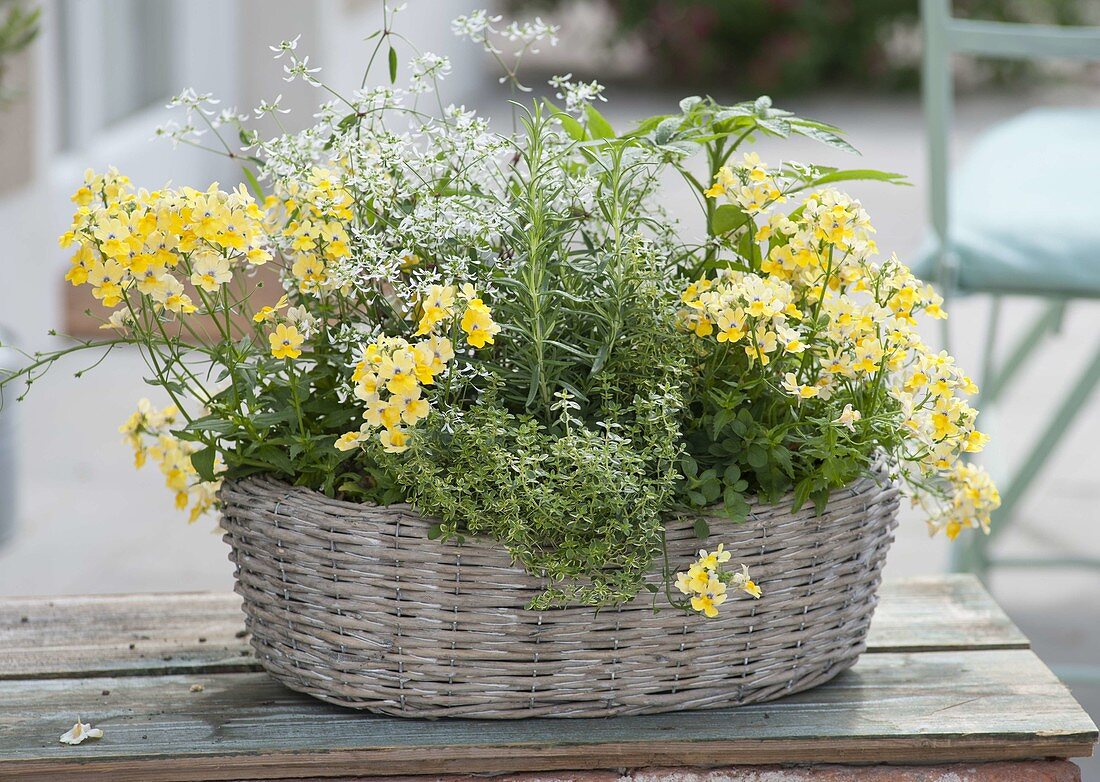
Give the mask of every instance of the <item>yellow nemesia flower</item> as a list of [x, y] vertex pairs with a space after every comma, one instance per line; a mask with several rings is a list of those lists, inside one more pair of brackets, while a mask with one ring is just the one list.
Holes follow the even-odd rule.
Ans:
[[462, 329], [467, 335], [467, 343], [476, 348], [482, 348], [487, 344], [494, 344], [494, 335], [500, 332], [500, 327], [492, 320], [491, 312], [480, 298], [473, 298], [467, 304], [460, 324]]
[[295, 327], [280, 323], [269, 336], [271, 352], [274, 357], [280, 359], [297, 359], [301, 354], [300, 346], [303, 342], [304, 338]]

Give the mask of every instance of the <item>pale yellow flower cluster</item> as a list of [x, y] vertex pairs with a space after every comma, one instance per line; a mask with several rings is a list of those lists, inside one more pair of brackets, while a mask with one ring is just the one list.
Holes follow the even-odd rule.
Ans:
[[949, 508], [933, 523], [942, 525], [948, 538], [954, 539], [963, 528], [979, 527], [988, 532], [989, 516], [999, 505], [999, 494], [989, 475], [975, 465], [959, 462], [951, 468], [951, 478], [952, 492], [949, 498]]
[[723, 271], [714, 280], [702, 278], [686, 288], [681, 297], [685, 307], [681, 314], [681, 322], [699, 337], [714, 336], [719, 343], [740, 344], [751, 365], [759, 361], [761, 366], [768, 366], [777, 352], [802, 353], [806, 347], [797, 325], [804, 315], [794, 302], [794, 291], [786, 281], [747, 272]]
[[[918, 314], [944, 319], [941, 298], [894, 257], [879, 265], [870, 260], [877, 252], [869, 217], [858, 201], [829, 188], [809, 194], [800, 208], [790, 213], [758, 214], [750, 263], [759, 258], [759, 272], [728, 268], [689, 284], [683, 293], [681, 323], [699, 337], [729, 344], [740, 344], [751, 367], [768, 368], [776, 390], [791, 396], [797, 405], [807, 400], [826, 402], [835, 397], [845, 406], [832, 422], [855, 436], [864, 414], [853, 403], [864, 403], [885, 392], [896, 402], [904, 447], [900, 457], [918, 468], [920, 484], [949, 498], [932, 511], [931, 532], [944, 529], [953, 539], [963, 527], [988, 527], [990, 513], [1000, 504], [996, 489], [982, 470], [959, 463], [963, 455], [980, 451], [988, 438], [974, 427], [977, 412], [965, 399], [978, 390], [947, 353], [930, 351], [916, 331]], [[713, 195], [731, 192], [724, 173], [719, 172]], [[737, 171], [753, 170], [765, 182], [767, 169], [753, 161]]]
[[204, 192], [188, 189], [135, 192], [128, 179], [113, 169], [102, 175], [87, 170], [84, 184], [72, 197], [78, 207], [69, 230], [60, 237], [61, 247], [77, 246], [66, 278], [75, 286], [90, 284], [94, 296], [109, 308], [125, 305], [111, 316], [109, 323], [122, 327], [142, 305], [142, 300], [128, 295], [135, 291], [150, 301], [156, 311], [180, 315], [196, 312], [196, 304], [184, 290], [184, 281], [190, 282], [203, 301], [220, 293], [238, 267], [264, 265], [271, 257], [263, 228], [263, 212], [243, 187], [229, 193], [219, 190], [216, 183]]
[[[301, 291], [318, 293], [327, 291], [332, 286], [329, 271], [332, 264], [351, 255], [347, 227], [354, 218], [354, 198], [341, 184], [339, 172], [319, 167], [313, 169], [305, 180], [280, 183], [275, 195], [268, 198], [265, 205], [271, 215], [268, 225], [273, 234], [281, 234], [287, 244], [285, 251], [291, 263], [290, 271]], [[288, 217], [283, 225], [276, 224], [274, 217], [280, 206]]]
[[[191, 505], [189, 521], [193, 522], [213, 507], [221, 481], [200, 481], [191, 460], [191, 455], [201, 447], [193, 442], [183, 441], [171, 434], [170, 429], [178, 421], [179, 409], [172, 405], [157, 411], [146, 398], [139, 401], [137, 410], [118, 430], [125, 435], [125, 441], [133, 448], [135, 456], [135, 467], [142, 468], [150, 457], [159, 467], [165, 478], [166, 486], [175, 493], [175, 506], [182, 510]], [[219, 472], [220, 466], [216, 465], [215, 470]]]
[[490, 308], [477, 295], [473, 285], [466, 283], [460, 287], [436, 284], [428, 286], [419, 303], [420, 317], [416, 334], [420, 336], [430, 333], [453, 319], [456, 313], [456, 307], [461, 304], [463, 313], [459, 324], [469, 345], [475, 348], [482, 348], [487, 344], [494, 344], [494, 336], [500, 332], [500, 326], [494, 322]]
[[430, 405], [425, 396], [427, 390], [455, 357], [454, 343], [447, 333], [457, 336], [460, 329], [470, 347], [481, 348], [493, 343], [500, 328], [492, 319], [491, 312], [469, 283], [460, 286], [433, 284], [424, 288], [416, 307], [419, 314], [416, 336], [424, 338], [414, 344], [401, 337], [382, 336], [367, 346], [364, 356], [356, 365], [352, 376], [353, 392], [365, 404], [364, 423], [359, 430], [345, 433], [334, 443], [337, 449], [347, 451], [357, 447], [376, 433], [386, 452], [399, 453], [407, 450], [409, 431], [430, 412]]
[[722, 166], [717, 173], [714, 185], [705, 191], [705, 196], [713, 198], [723, 196], [749, 214], [755, 214], [774, 204], [784, 202], [787, 198], [782, 192], [778, 183], [769, 172], [767, 166], [761, 162], [757, 153], [746, 153], [741, 163], [730, 166]]
[[376, 432], [383, 447], [387, 452], [399, 453], [408, 449], [408, 432], [431, 411], [429, 403], [423, 396], [424, 389], [432, 385], [455, 355], [451, 341], [444, 337], [433, 335], [414, 344], [400, 337], [381, 337], [369, 345], [362, 360], [357, 363], [352, 378], [355, 396], [367, 406], [363, 416], [365, 422], [359, 430], [346, 433], [337, 440], [336, 447], [341, 450], [352, 450]]
[[763, 595], [758, 585], [751, 579], [746, 565], [742, 564], [740, 571], [727, 572], [721, 567], [731, 559], [731, 554], [724, 550], [724, 544], [719, 544], [715, 551], [700, 550], [698, 560], [689, 567], [688, 571], [677, 573], [675, 585], [682, 594], [689, 595], [691, 608], [709, 618], [714, 618], [719, 614], [718, 608], [727, 600], [729, 587], [746, 593], [757, 599]]

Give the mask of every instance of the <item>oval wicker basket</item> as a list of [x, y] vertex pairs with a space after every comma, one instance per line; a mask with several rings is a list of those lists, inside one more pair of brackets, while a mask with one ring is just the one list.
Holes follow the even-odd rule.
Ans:
[[700, 548], [725, 543], [734, 564], [745, 562], [765, 592], [761, 600], [731, 595], [715, 620], [684, 613], [649, 595], [617, 608], [574, 607], [537, 613], [523, 608], [544, 585], [512, 562], [504, 548], [469, 538], [463, 545], [428, 540], [430, 521], [405, 506], [379, 507], [342, 502], [262, 476], [226, 483], [221, 492], [224, 527], [256, 654], [267, 672], [291, 688], [337, 704], [405, 717], [588, 717], [721, 707], [774, 699], [825, 682], [854, 663], [864, 647], [882, 567], [896, 521], [898, 491], [879, 462], [870, 475], [835, 493], [821, 517], [808, 507], [792, 515], [790, 499], [775, 505], [755, 505], [745, 524], [713, 519], [711, 541], [698, 540], [689, 517], [668, 524], [667, 539], [671, 567], [684, 569]]

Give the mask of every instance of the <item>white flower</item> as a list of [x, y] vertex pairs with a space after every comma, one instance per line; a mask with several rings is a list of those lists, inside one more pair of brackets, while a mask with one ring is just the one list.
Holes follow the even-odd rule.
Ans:
[[500, 53], [488, 39], [488, 34], [497, 32], [492, 26], [502, 20], [501, 16], [490, 16], [486, 10], [480, 9], [468, 15], [459, 16], [451, 22], [452, 32], [457, 36], [466, 38], [475, 43], [481, 44], [488, 51], [494, 53]]
[[607, 99], [603, 96], [604, 86], [593, 80], [588, 83], [571, 81], [572, 73], [568, 74], [555, 76], [549, 80], [548, 84], [556, 89], [555, 97], [565, 101], [565, 109], [568, 113], [580, 115], [584, 114], [585, 108], [595, 100], [606, 102]]
[[289, 113], [291, 109], [285, 109], [280, 106], [283, 95], [279, 94], [274, 100], [261, 102], [254, 110], [255, 116], [260, 118], [268, 114], [272, 114], [276, 113], [285, 114]]
[[284, 65], [284, 72], [288, 75], [284, 77], [284, 81], [292, 82], [299, 78], [308, 83], [317, 83], [313, 75], [321, 70], [320, 68], [309, 68], [309, 57], [307, 56], [299, 60], [293, 54], [289, 65]]
[[104, 732], [100, 729], [91, 727], [90, 723], [84, 723], [80, 722], [78, 717], [77, 723], [68, 731], [61, 735], [59, 741], [66, 744], [73, 745], [79, 744], [88, 738], [95, 739], [102, 738]]
[[316, 319], [308, 310], [305, 306], [289, 307], [287, 313], [287, 320], [296, 326], [301, 333], [308, 338], [312, 334], [316, 324]]
[[274, 59], [280, 59], [284, 53], [294, 51], [302, 34], [300, 34], [291, 40], [283, 40], [277, 45], [269, 46], [270, 50], [275, 53]]

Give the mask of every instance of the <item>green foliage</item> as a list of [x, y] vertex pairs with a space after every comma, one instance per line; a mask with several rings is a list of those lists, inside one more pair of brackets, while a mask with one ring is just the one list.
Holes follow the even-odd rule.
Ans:
[[[918, 0], [680, 0], [603, 0], [616, 24], [609, 45], [626, 36], [639, 36], [656, 62], [646, 69], [644, 77], [662, 79], [671, 84], [714, 82], [727, 89], [751, 93], [774, 91], [786, 94], [845, 85], [916, 89], [919, 83], [919, 60], [912, 46], [891, 47], [892, 39], [919, 40]], [[1079, 25], [1089, 23], [1089, 0], [1046, 0], [1042, 2], [1017, 2], [1013, 0], [955, 0], [953, 7], [957, 16], [1006, 21]], [[1019, 77], [1027, 72], [1025, 63], [992, 60], [982, 63], [981, 72], [990, 80], [1002, 82]], [[511, 0], [512, 8], [543, 9], [564, 6], [576, 0]]]
[[528, 416], [516, 416], [495, 405], [491, 397], [454, 420], [434, 415], [409, 451], [399, 456], [378, 455], [406, 490], [410, 501], [422, 512], [442, 519], [440, 534], [444, 539], [468, 534], [485, 536], [505, 544], [512, 556], [530, 572], [547, 579], [547, 590], [530, 603], [532, 608], [543, 609], [562, 604], [600, 605], [631, 600], [637, 593], [662, 540], [662, 512], [669, 506], [675, 486], [676, 400], [669, 398], [635, 399], [633, 421], [606, 421], [596, 430], [586, 426], [564, 407], [559, 428], [549, 429]]
[[[41, 8], [28, 8], [26, 4], [20, 0], [0, 0], [0, 108], [10, 97], [3, 84], [8, 58], [20, 52], [32, 43], [39, 33]], [[6, 8], [6, 13], [2, 12]]]

